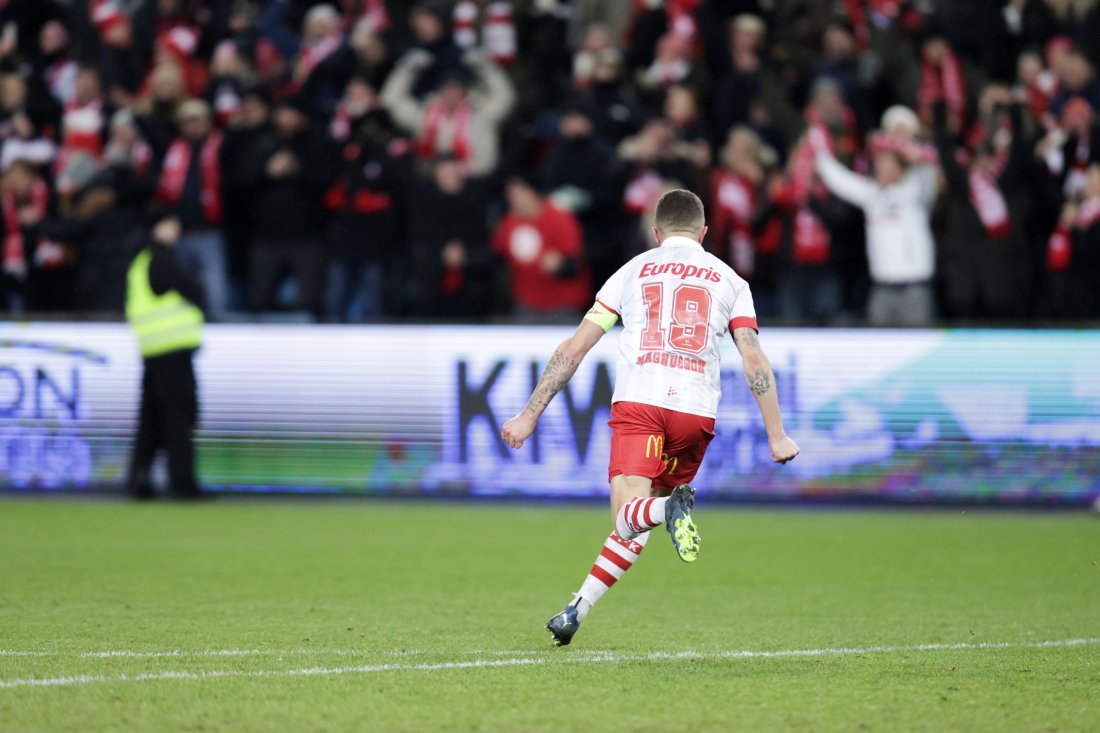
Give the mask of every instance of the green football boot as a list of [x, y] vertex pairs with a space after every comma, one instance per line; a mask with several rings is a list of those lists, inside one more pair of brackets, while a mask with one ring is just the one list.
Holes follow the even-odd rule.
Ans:
[[681, 484], [674, 489], [668, 498], [666, 505], [666, 518], [665, 525], [672, 538], [673, 544], [680, 559], [686, 562], [693, 562], [698, 559], [701, 539], [691, 514], [695, 498], [695, 489], [687, 484]]

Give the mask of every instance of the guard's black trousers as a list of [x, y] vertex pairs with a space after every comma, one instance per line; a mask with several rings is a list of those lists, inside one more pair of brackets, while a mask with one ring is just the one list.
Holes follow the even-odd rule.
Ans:
[[194, 351], [188, 350], [145, 359], [138, 431], [132, 454], [128, 482], [129, 491], [136, 497], [147, 498], [154, 494], [150, 475], [153, 462], [159, 448], [166, 450], [170, 490], [176, 497], [193, 498], [200, 494], [195, 475], [193, 437], [198, 418], [197, 389], [192, 360]]

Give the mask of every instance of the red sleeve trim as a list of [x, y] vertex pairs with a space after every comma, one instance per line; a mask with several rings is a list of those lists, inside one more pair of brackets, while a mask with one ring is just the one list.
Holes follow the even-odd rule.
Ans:
[[750, 328], [759, 333], [759, 327], [755, 318], [744, 316], [734, 318], [730, 321], [729, 328], [731, 332], [737, 328], [746, 327]]
[[617, 316], [622, 316], [616, 309], [612, 308], [598, 299], [594, 302], [598, 303], [609, 311], [613, 313]]

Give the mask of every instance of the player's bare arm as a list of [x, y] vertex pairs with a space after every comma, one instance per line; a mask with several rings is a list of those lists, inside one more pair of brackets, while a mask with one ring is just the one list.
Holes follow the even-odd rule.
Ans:
[[525, 440], [533, 433], [538, 419], [557, 393], [561, 391], [573, 376], [586, 355], [604, 334], [604, 329], [592, 322], [585, 319], [572, 336], [560, 344], [548, 361], [539, 382], [533, 391], [527, 404], [523, 410], [504, 424], [502, 431], [502, 437], [506, 444], [515, 449], [521, 448]]
[[799, 452], [798, 446], [784, 431], [773, 374], [768, 358], [760, 346], [756, 331], [748, 327], [740, 327], [733, 330], [733, 338], [742, 357], [746, 381], [756, 400], [764, 420], [773, 461], [784, 464], [795, 458]]
[[567, 356], [563, 351], [564, 344], [553, 353], [544, 370], [538, 386], [531, 396], [524, 410], [525, 413], [537, 418], [557, 393], [563, 388], [577, 370], [581, 360]]

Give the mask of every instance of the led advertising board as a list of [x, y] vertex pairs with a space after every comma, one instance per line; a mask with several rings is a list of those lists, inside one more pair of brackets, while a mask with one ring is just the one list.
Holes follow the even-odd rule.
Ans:
[[[545, 414], [535, 437], [519, 452], [508, 449], [498, 437], [501, 424], [522, 407], [548, 356], [573, 328], [493, 326], [285, 326], [219, 325], [207, 327], [204, 346], [196, 358], [202, 406], [198, 445], [200, 479], [215, 490], [343, 493], [598, 496], [607, 492], [608, 414], [614, 380], [618, 329], [605, 336]], [[771, 464], [762, 424], [731, 339], [725, 343], [717, 433], [696, 483], [702, 496], [738, 499], [867, 498], [906, 502], [966, 500], [1085, 504], [1100, 491], [1100, 336], [1086, 331], [870, 330], [764, 329], [760, 339], [773, 364], [787, 429], [803, 449], [797, 460], [781, 469]], [[124, 324], [0, 324], [0, 488], [21, 491], [117, 489], [122, 483], [137, 412], [141, 367], [134, 338]]]

